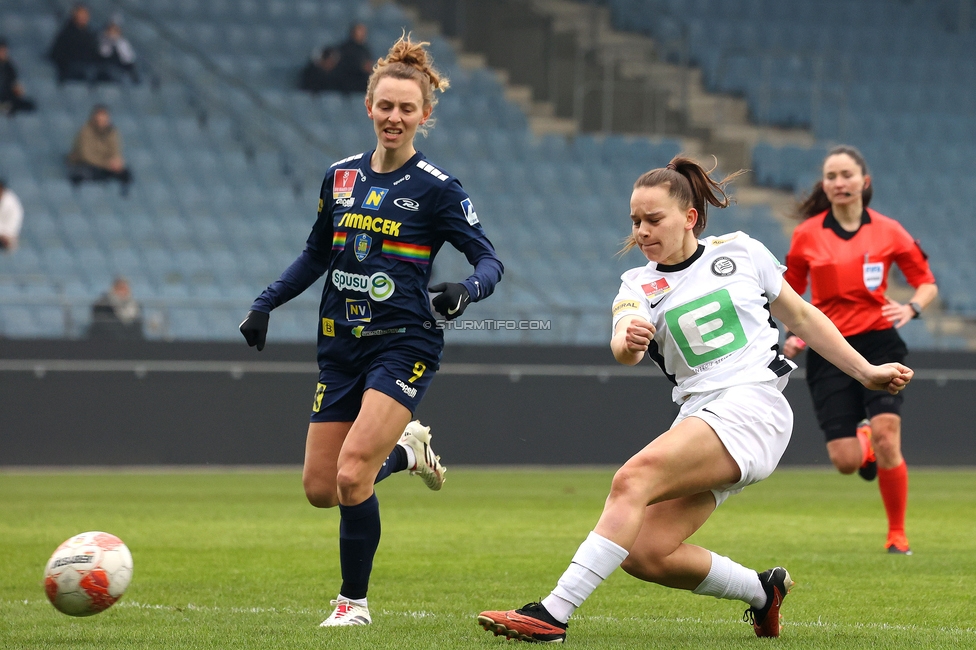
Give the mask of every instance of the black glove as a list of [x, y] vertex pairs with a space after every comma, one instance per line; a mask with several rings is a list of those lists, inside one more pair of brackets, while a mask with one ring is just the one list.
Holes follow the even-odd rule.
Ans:
[[441, 283], [434, 286], [429, 286], [428, 291], [439, 294], [432, 299], [432, 303], [435, 310], [439, 313], [447, 320], [452, 320], [460, 316], [470, 302], [470, 295], [467, 289], [461, 283]]
[[270, 314], [268, 313], [250, 310], [239, 328], [246, 340], [248, 345], [252, 347], [256, 346], [258, 351], [262, 351], [265, 346]]

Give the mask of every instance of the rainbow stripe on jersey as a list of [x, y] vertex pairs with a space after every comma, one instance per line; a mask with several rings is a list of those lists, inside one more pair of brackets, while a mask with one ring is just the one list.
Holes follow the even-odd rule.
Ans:
[[407, 243], [384, 240], [382, 245], [381, 256], [425, 265], [429, 263], [431, 247]]
[[347, 232], [335, 232], [333, 236], [332, 250], [344, 250], [346, 243]]

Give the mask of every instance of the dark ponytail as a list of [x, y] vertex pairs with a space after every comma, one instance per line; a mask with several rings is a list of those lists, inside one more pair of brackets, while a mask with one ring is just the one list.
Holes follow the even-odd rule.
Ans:
[[[822, 180], [814, 185], [809, 195], [800, 203], [795, 212], [795, 217], [801, 221], [827, 211], [832, 206], [823, 189]], [[857, 148], [849, 145], [838, 145], [831, 149], [825, 158], [824, 162], [832, 156], [842, 154], [848, 155], [861, 168], [862, 174], [866, 177], [869, 173], [865, 158]], [[863, 204], [865, 208], [869, 205], [873, 192], [873, 185], [868, 185], [861, 194]]]
[[[707, 205], [723, 208], [728, 207], [733, 201], [723, 186], [746, 171], [742, 169], [727, 176], [720, 181], [714, 180], [710, 175], [718, 165], [706, 171], [698, 162], [680, 155], [673, 157], [666, 167], [653, 169], [641, 175], [634, 183], [634, 189], [654, 187], [665, 184], [669, 185], [669, 195], [685, 208], [694, 207], [698, 213], [698, 219], [693, 229], [695, 237], [700, 236], [707, 226]], [[632, 234], [624, 240], [621, 254], [638, 245]]]

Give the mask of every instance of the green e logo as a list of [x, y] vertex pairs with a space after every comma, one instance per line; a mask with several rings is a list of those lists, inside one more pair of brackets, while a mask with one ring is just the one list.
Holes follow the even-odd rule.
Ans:
[[746, 337], [727, 289], [722, 289], [669, 311], [664, 315], [670, 331], [690, 367], [695, 367], [725, 355], [746, 345]]

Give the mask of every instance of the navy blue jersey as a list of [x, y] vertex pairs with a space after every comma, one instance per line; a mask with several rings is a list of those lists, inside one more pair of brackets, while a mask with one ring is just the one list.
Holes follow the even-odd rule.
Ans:
[[318, 333], [320, 358], [352, 360], [402, 337], [430, 348], [431, 354], [439, 358], [444, 336], [434, 324], [427, 291], [433, 259], [446, 241], [464, 254], [475, 270], [467, 279], [461, 280], [475, 302], [491, 294], [504, 269], [480, 223], [470, 198], [456, 178], [428, 162], [419, 151], [400, 169], [389, 173], [374, 173], [369, 163], [372, 152], [364, 152], [333, 164], [325, 176], [320, 194], [318, 215], [301, 257], [255, 301], [252, 310], [269, 311], [304, 290], [324, 273], [328, 274], [321, 301]]

